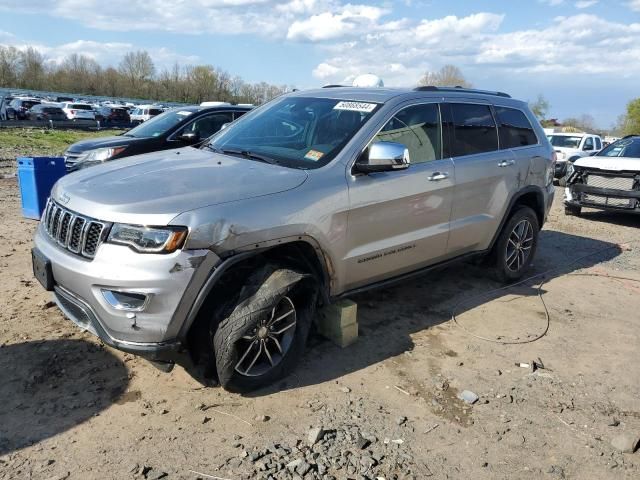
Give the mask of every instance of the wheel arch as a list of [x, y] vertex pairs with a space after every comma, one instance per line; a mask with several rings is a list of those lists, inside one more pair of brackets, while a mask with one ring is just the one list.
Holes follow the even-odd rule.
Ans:
[[331, 260], [312, 237], [298, 236], [285, 239], [280, 239], [263, 244], [254, 245], [252, 249], [238, 252], [228, 257], [209, 273], [180, 331], [179, 337], [188, 348], [198, 350], [198, 342], [202, 340], [204, 329], [208, 329], [211, 313], [216, 314], [217, 309], [223, 309], [227, 299], [234, 294], [235, 286], [240, 284], [253, 271], [268, 262], [305, 271], [314, 275], [320, 287], [318, 303], [328, 303], [333, 279]]
[[524, 188], [519, 191], [512, 197], [498, 228], [495, 233], [490, 246], [490, 250], [494, 247], [496, 242], [506, 223], [516, 209], [521, 206], [526, 206], [531, 208], [536, 214], [540, 229], [542, 227], [545, 221], [545, 203], [543, 191], [540, 187], [531, 185]]

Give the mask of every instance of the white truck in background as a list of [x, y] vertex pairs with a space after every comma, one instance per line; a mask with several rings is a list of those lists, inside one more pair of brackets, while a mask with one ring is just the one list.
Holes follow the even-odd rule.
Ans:
[[567, 166], [568, 162], [573, 162], [579, 158], [593, 155], [603, 148], [602, 138], [598, 135], [587, 133], [561, 133], [555, 132], [547, 135], [547, 137], [553, 148], [557, 157], [555, 171], [555, 178], [559, 179], [559, 183], [563, 184], [567, 171]]

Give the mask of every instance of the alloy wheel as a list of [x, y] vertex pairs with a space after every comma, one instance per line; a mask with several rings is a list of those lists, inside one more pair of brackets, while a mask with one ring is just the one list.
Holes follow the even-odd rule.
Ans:
[[528, 219], [524, 219], [516, 224], [509, 236], [505, 250], [505, 262], [508, 269], [513, 272], [517, 272], [526, 265], [531, 253], [534, 241], [534, 230], [531, 223]]
[[282, 361], [292, 344], [295, 334], [297, 316], [295, 307], [292, 301], [288, 296], [283, 296], [267, 315], [260, 319], [249, 334], [241, 337], [237, 345], [241, 356], [235, 367], [236, 371], [242, 375], [253, 377], [263, 375], [275, 367]]

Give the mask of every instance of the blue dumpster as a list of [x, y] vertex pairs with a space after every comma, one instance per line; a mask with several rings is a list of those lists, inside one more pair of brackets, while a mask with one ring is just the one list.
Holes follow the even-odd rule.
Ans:
[[63, 157], [18, 157], [18, 179], [21, 195], [22, 213], [25, 218], [40, 219], [50, 193], [53, 186], [58, 179], [65, 175], [66, 171]]

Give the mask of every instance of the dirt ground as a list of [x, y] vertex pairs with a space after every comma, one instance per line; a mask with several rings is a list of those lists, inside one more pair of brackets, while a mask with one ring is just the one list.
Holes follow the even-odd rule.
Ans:
[[[139, 358], [110, 349], [65, 319], [31, 274], [29, 249], [36, 222], [21, 218], [16, 179], [0, 178], [0, 478], [69, 479], [322, 478], [352, 479], [449, 478], [509, 479], [520, 478], [640, 478], [640, 453], [621, 453], [611, 442], [620, 435], [640, 436], [640, 284], [632, 279], [640, 280], [640, 218], [592, 211], [579, 218], [564, 216], [559, 188], [549, 221], [543, 230], [532, 274], [554, 270], [525, 284], [500, 291], [481, 266], [462, 264], [395, 287], [354, 297], [359, 306], [360, 339], [344, 350], [315, 335], [311, 340], [304, 361], [293, 375], [268, 390], [244, 397], [200, 384], [181, 367], [166, 375]], [[322, 427], [327, 433], [311, 448], [308, 438], [311, 427]], [[465, 389], [480, 397], [470, 406], [456, 397]], [[533, 372], [514, 363], [542, 360], [544, 368]], [[528, 343], [510, 345], [488, 342], [476, 337]], [[550, 314], [549, 332], [537, 341], [547, 326], [544, 303]]]

